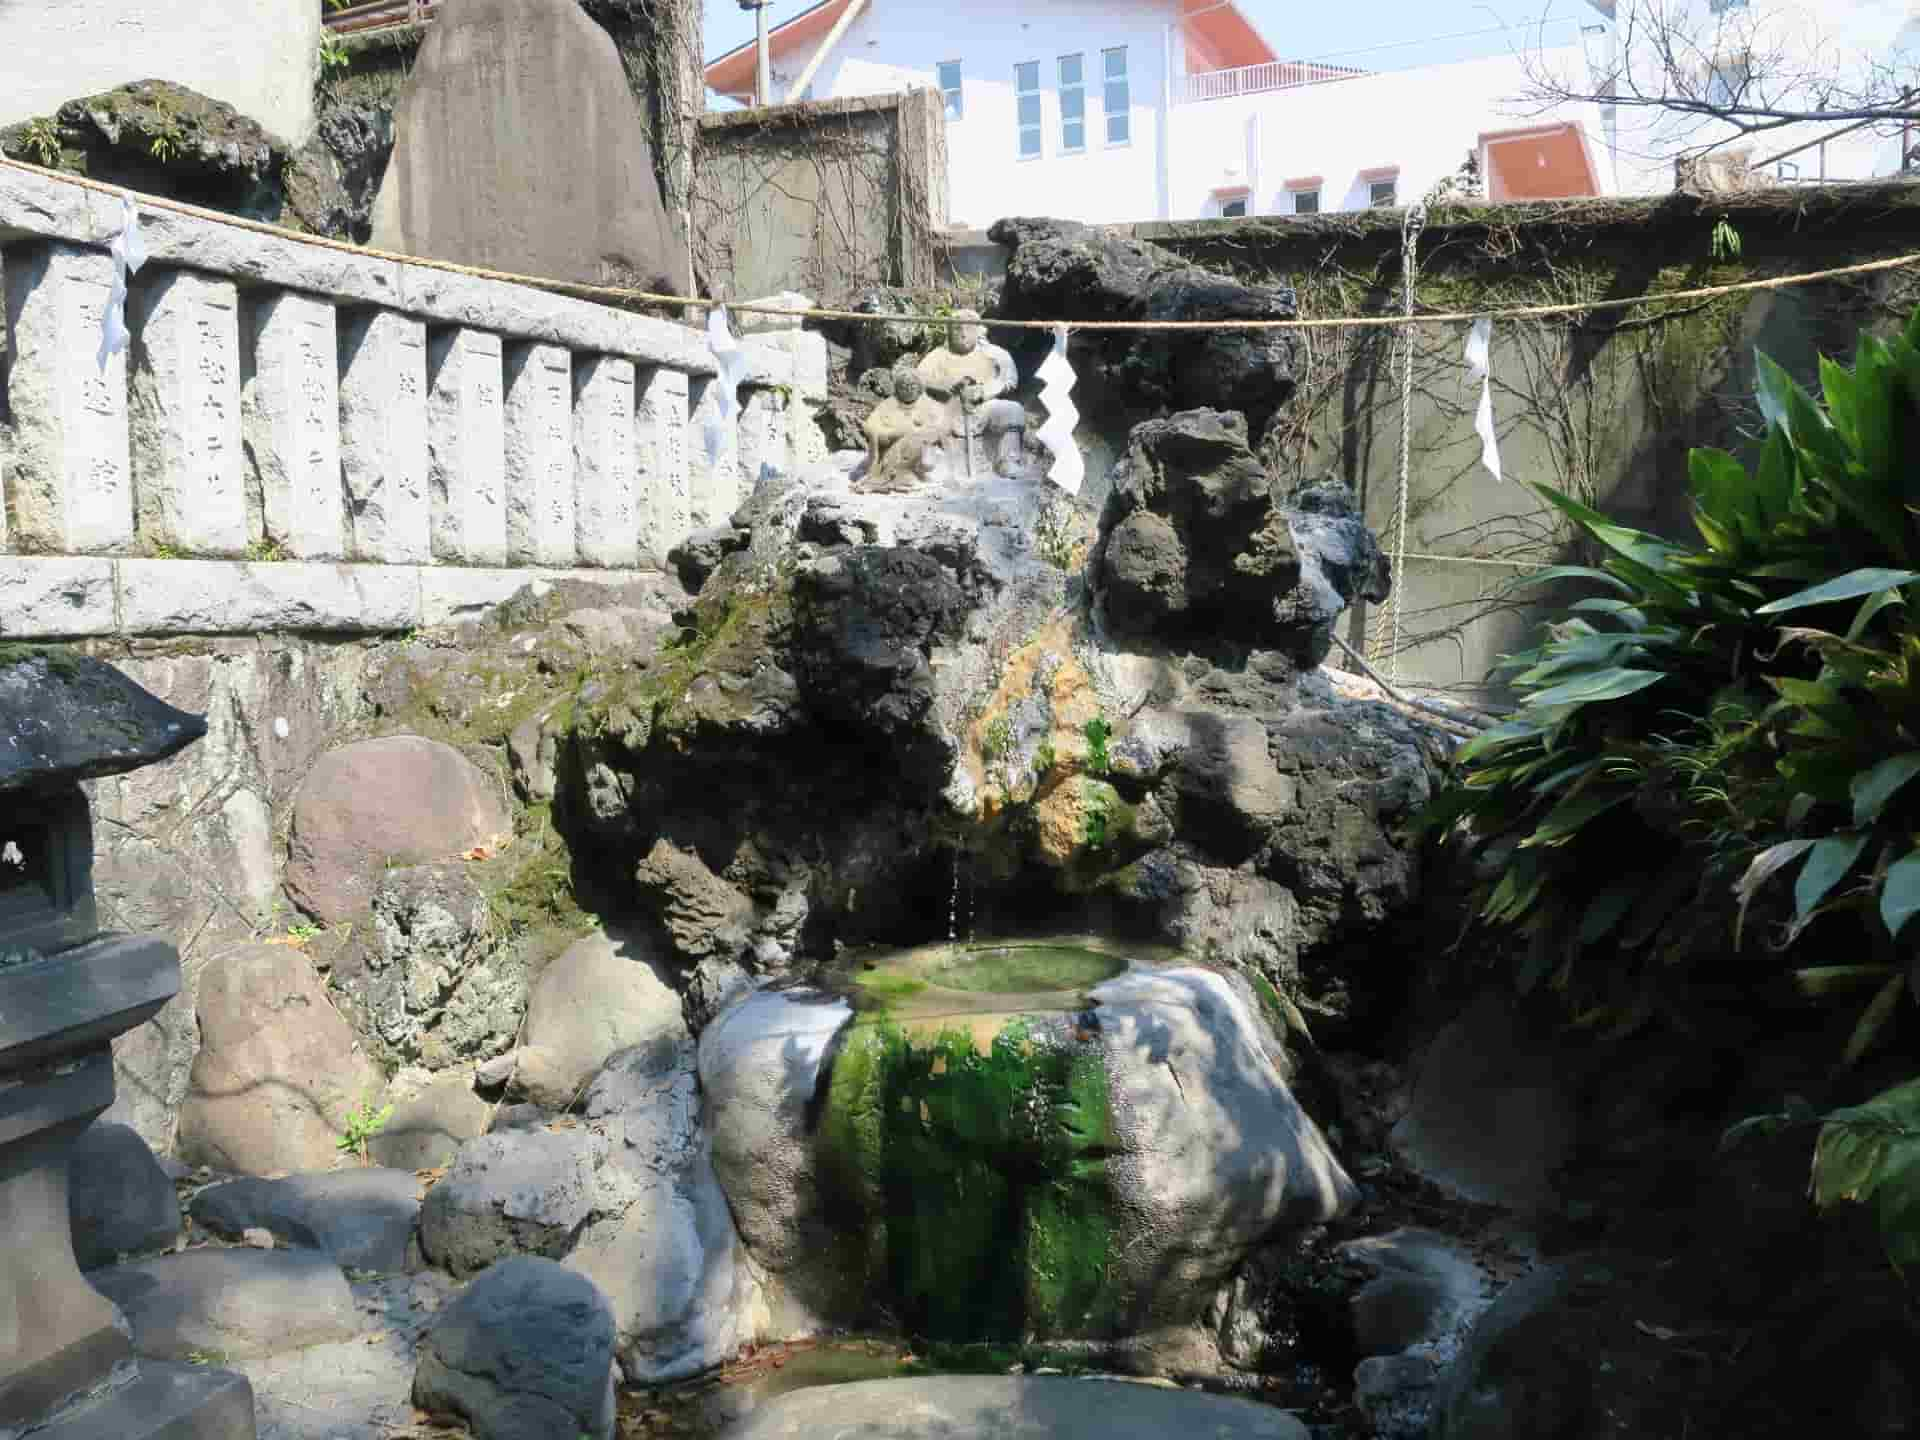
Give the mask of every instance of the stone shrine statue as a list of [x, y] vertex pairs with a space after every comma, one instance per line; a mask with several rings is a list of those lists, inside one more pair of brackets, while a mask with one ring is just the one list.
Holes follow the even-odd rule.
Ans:
[[853, 484], [857, 491], [886, 493], [909, 489], [929, 476], [949, 428], [947, 409], [928, 397], [920, 377], [905, 359], [893, 371], [893, 393], [876, 407], [863, 427], [867, 442], [868, 459], [863, 476]]
[[916, 370], [930, 395], [945, 406], [948, 419], [948, 450], [958, 475], [980, 478], [990, 471], [1005, 476], [1016, 474], [1021, 463], [1027, 419], [1025, 407], [1007, 395], [1017, 384], [1017, 370], [1007, 350], [983, 340], [984, 327], [976, 310], [957, 310], [949, 321], [947, 342], [923, 357]]

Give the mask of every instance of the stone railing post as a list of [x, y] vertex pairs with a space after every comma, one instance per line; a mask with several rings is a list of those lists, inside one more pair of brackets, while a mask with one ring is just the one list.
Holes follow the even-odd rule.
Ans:
[[98, 364], [102, 323], [113, 281], [113, 264], [106, 252], [55, 241], [9, 248], [5, 265], [8, 329], [8, 389], [14, 429], [9, 502], [13, 518], [11, 541], [18, 549], [63, 554], [123, 553], [134, 541], [134, 512], [129, 460], [127, 367], [124, 349]]
[[432, 549], [435, 559], [474, 565], [502, 565], [508, 560], [503, 350], [498, 336], [462, 326], [434, 332], [429, 340], [429, 472], [432, 514]]
[[589, 566], [632, 567], [637, 563], [640, 549], [639, 470], [635, 438], [636, 402], [634, 365], [627, 359], [610, 356], [588, 356], [579, 358], [574, 371], [574, 413], [577, 549], [580, 562]]
[[505, 457], [507, 554], [511, 564], [571, 565], [574, 561], [576, 528], [572, 406], [571, 358], [567, 350], [555, 345], [528, 343], [509, 346], [506, 353]]
[[150, 548], [200, 556], [239, 556], [250, 544], [242, 434], [240, 316], [237, 288], [231, 281], [186, 270], [157, 270], [136, 280], [129, 298], [128, 321], [133, 337], [130, 426], [136, 525], [141, 541]]
[[431, 559], [425, 325], [420, 320], [387, 309], [350, 314], [341, 324], [340, 408], [342, 469], [352, 557], [387, 563], [421, 563]]
[[643, 548], [653, 564], [664, 566], [667, 553], [695, 527], [692, 480], [689, 459], [689, 382], [684, 372], [660, 368], [647, 373], [639, 406], [639, 430], [636, 456], [642, 483]]
[[341, 477], [338, 331], [335, 306], [328, 301], [293, 291], [271, 292], [249, 304], [243, 342], [250, 348], [251, 366], [243, 366], [242, 421], [252, 478], [262, 501], [262, 536], [290, 560], [338, 559], [346, 553], [346, 519]]

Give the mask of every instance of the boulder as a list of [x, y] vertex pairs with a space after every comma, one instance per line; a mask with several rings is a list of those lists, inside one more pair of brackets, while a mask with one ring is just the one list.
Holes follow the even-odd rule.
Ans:
[[[1015, 319], [1265, 320], [1294, 318], [1298, 309], [1291, 287], [1252, 285], [1197, 267], [1169, 251], [1106, 228], [1054, 220], [1015, 217], [997, 221], [988, 234], [1010, 250], [998, 314]], [[1082, 332], [1075, 338], [1075, 366], [1103, 377], [1136, 405], [1176, 410], [1207, 404], [1244, 412], [1258, 435], [1295, 389], [1295, 341], [1287, 331], [1218, 329], [1186, 332]]]
[[195, 1195], [189, 1207], [194, 1220], [216, 1235], [239, 1240], [252, 1230], [263, 1230], [284, 1244], [320, 1250], [343, 1269], [392, 1273], [407, 1269], [423, 1187], [412, 1172], [372, 1167], [321, 1174], [298, 1175], [279, 1180], [244, 1178], [206, 1187]]
[[1202, 408], [1140, 423], [1131, 431], [1126, 456], [1115, 466], [1097, 551], [1096, 582], [1108, 621], [1121, 633], [1160, 639], [1181, 648], [1208, 650], [1223, 640], [1282, 651], [1304, 666], [1318, 665], [1330, 651], [1333, 622], [1356, 597], [1379, 601], [1389, 593], [1386, 561], [1346, 486], [1331, 481], [1310, 485], [1283, 501], [1249, 443], [1245, 416]]
[[1391, 1141], [1397, 1155], [1422, 1177], [1464, 1199], [1536, 1214], [1553, 1208], [1557, 1200], [1556, 1174], [1572, 1148], [1578, 1106], [1544, 1030], [1529, 1020], [1509, 997], [1487, 990], [1435, 1036], [1415, 1068], [1408, 1111], [1392, 1130]]
[[1435, 1440], [1567, 1440], [1595, 1434], [1597, 1374], [1606, 1334], [1622, 1321], [1610, 1299], [1623, 1288], [1624, 1274], [1602, 1258], [1582, 1255], [1543, 1266], [1510, 1285], [1478, 1321], [1459, 1356], [1440, 1381], [1430, 1436]]
[[1091, 991], [1107, 1077], [1113, 1139], [1107, 1162], [1114, 1220], [1109, 1283], [1131, 1300], [1130, 1329], [1192, 1320], [1244, 1258], [1278, 1229], [1299, 1229], [1334, 1218], [1352, 1206], [1359, 1194], [1322, 1134], [1289, 1090], [1277, 1042], [1248, 995], [1215, 972], [1191, 967], [1134, 970]]
[[353, 743], [320, 757], [295, 795], [286, 873], [287, 894], [304, 910], [330, 925], [365, 914], [387, 869], [455, 859], [476, 846], [495, 844], [512, 830], [498, 786], [450, 746], [419, 737], [402, 735]]
[[91, 1284], [126, 1313], [137, 1354], [159, 1360], [213, 1359], [218, 1362], [264, 1356], [352, 1338], [361, 1332], [361, 1322], [341, 1268], [315, 1251], [208, 1247], [96, 1271], [87, 1276]]
[[54, 779], [65, 784], [138, 769], [168, 758], [207, 733], [206, 720], [166, 704], [109, 664], [57, 647], [7, 645], [0, 649], [0, 794]]
[[656, 840], [635, 868], [636, 891], [662, 921], [676, 957], [686, 966], [710, 960], [730, 961], [744, 950], [755, 915], [751, 900], [728, 882], [715, 875], [696, 851], [684, 849], [663, 837]]
[[458, 1416], [480, 1440], [612, 1440], [615, 1420], [614, 1319], [605, 1297], [583, 1276], [547, 1260], [518, 1256], [491, 1267], [439, 1314], [421, 1342], [412, 1393], [415, 1405], [431, 1414]]
[[323, 1170], [340, 1158], [336, 1141], [346, 1132], [349, 1113], [361, 1105], [376, 1106], [385, 1082], [380, 1070], [357, 1049], [351, 1029], [332, 1006], [305, 956], [294, 947], [254, 944], [216, 958], [202, 972], [198, 1001], [200, 1048], [190, 1073], [189, 1093], [180, 1113], [176, 1152], [186, 1161], [244, 1175]]
[[754, 1290], [702, 1125], [694, 1045], [682, 1026], [677, 1036], [615, 1055], [595, 1079], [586, 1099], [586, 1122], [609, 1141], [609, 1161], [600, 1174], [600, 1213], [588, 1222], [565, 1263], [594, 1281], [614, 1309], [617, 1355], [629, 1384], [661, 1384], [702, 1373], [725, 1362], [755, 1336]]
[[599, 1202], [598, 1173], [607, 1160], [608, 1141], [586, 1130], [525, 1129], [485, 1135], [462, 1144], [450, 1171], [430, 1190], [420, 1213], [420, 1241], [427, 1260], [463, 1279], [504, 1258], [521, 1253], [557, 1258], [565, 1254]]
[[1415, 1229], [1401, 1229], [1343, 1244], [1339, 1256], [1370, 1271], [1372, 1276], [1348, 1300], [1356, 1348], [1362, 1357], [1387, 1355], [1448, 1337], [1466, 1328], [1488, 1303], [1484, 1273], [1458, 1244], [1442, 1235]]
[[574, 942], [541, 972], [528, 1003], [523, 1044], [518, 1053], [510, 1089], [527, 1100], [555, 1111], [575, 1106], [588, 1082], [613, 1053], [636, 1046], [671, 1045], [685, 1033], [679, 996], [660, 980], [641, 941], [597, 932]]
[[442, 1074], [415, 1095], [396, 1101], [387, 1123], [367, 1142], [368, 1155], [374, 1164], [406, 1171], [430, 1169], [451, 1163], [461, 1143], [486, 1132], [492, 1107], [473, 1091], [471, 1077], [463, 1071]]
[[1024, 1377], [947, 1375], [820, 1386], [791, 1392], [764, 1403], [728, 1435], [730, 1440], [807, 1440], [830, 1434], [837, 1440], [919, 1440], [932, 1435], [947, 1440], [1158, 1440], [1178, 1436], [1206, 1437], [1210, 1440], [1308, 1440], [1309, 1429], [1289, 1412], [1243, 1399], [1111, 1381], [1040, 1376]]
[[175, 1187], [143, 1139], [128, 1126], [101, 1121], [92, 1125], [75, 1141], [69, 1158], [68, 1203], [75, 1257], [82, 1270], [96, 1269], [123, 1256], [171, 1248], [180, 1237], [181, 1213]]
[[390, 1065], [418, 1065], [430, 1070], [498, 1054], [512, 1044], [525, 1010], [528, 979], [524, 962], [497, 939], [488, 899], [460, 861], [392, 868], [376, 874], [371, 906], [371, 924], [358, 930], [332, 966], [331, 984], [363, 1034]]
[[929, 778], [942, 778], [951, 754], [930, 744], [921, 724], [933, 704], [933, 678], [928, 662], [934, 642], [954, 636], [966, 609], [965, 594], [951, 573], [933, 557], [907, 547], [860, 546], [801, 567], [794, 580], [794, 649], [798, 676], [814, 707], [834, 722], [893, 743], [892, 761], [908, 781], [917, 766], [933, 765]]
[[[258, 214], [278, 183], [281, 158], [274, 140], [259, 123], [225, 103], [168, 80], [146, 79], [64, 103], [50, 119], [61, 151], [61, 168], [142, 193], [175, 197], [230, 213]], [[0, 148], [13, 155], [32, 158], [20, 141], [24, 124], [0, 129]]]
[[700, 1064], [718, 1173], [749, 1251], [773, 1285], [772, 1315], [812, 1314], [849, 1324], [882, 1312], [937, 1338], [1144, 1336], [1169, 1365], [1203, 1355], [1202, 1318], [1223, 1283], [1276, 1232], [1302, 1229], [1343, 1212], [1357, 1195], [1318, 1129], [1290, 1094], [1278, 1045], [1245, 988], [1210, 970], [1142, 964], [1073, 995], [996, 996], [1003, 1004], [954, 1017], [973, 992], [942, 990], [940, 955], [914, 951], [892, 987], [871, 990], [859, 1019], [842, 1001], [794, 990], [756, 992], [719, 1017], [701, 1036]]
[[698, 1067], [715, 1170], [747, 1250], [776, 1283], [775, 1304], [791, 1298], [802, 1310], [833, 1311], [851, 1302], [846, 1292], [858, 1279], [835, 1269], [836, 1242], [810, 1123], [823, 1063], [854, 1013], [842, 999], [803, 989], [768, 990], [752, 992], [712, 1021], [699, 1036]]
[[[679, 296], [691, 293], [687, 238], [668, 216], [655, 175], [649, 133], [611, 38], [572, 0], [463, 0], [426, 33], [397, 109], [395, 149], [372, 210], [375, 247], [493, 269], [593, 284], [626, 285]], [[603, 138], [590, 146], [579, 142], [587, 133]], [[492, 137], [484, 146], [470, 143], [477, 134]]]

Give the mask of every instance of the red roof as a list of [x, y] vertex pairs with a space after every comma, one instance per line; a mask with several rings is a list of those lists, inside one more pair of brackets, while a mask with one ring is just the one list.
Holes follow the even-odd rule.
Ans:
[[[822, 0], [791, 19], [771, 28], [769, 32], [769, 52], [797, 45], [816, 46], [848, 7], [852, 0]], [[713, 61], [705, 68], [706, 87], [720, 94], [751, 97], [754, 87], [756, 62], [755, 41], [751, 40]]]
[[1187, 46], [1189, 74], [1269, 63], [1279, 58], [1256, 28], [1231, 0], [1180, 0], [1182, 27]]

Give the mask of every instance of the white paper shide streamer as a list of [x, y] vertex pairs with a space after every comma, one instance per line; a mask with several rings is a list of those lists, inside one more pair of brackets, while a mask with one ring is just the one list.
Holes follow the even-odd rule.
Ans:
[[1475, 430], [1482, 443], [1481, 462], [1496, 480], [1503, 479], [1491, 400], [1490, 376], [1491, 318], [1483, 316], [1473, 322], [1468, 338], [1464, 357], [1472, 375], [1482, 383], [1475, 419]]
[[717, 414], [710, 416], [704, 425], [704, 436], [709, 463], [717, 465], [732, 433], [739, 410], [738, 387], [745, 377], [749, 364], [747, 352], [730, 331], [724, 306], [715, 306], [708, 312], [707, 337], [719, 371], [719, 389]]
[[1080, 413], [1069, 398], [1077, 379], [1067, 355], [1068, 326], [1055, 327], [1054, 347], [1036, 371], [1041, 386], [1038, 398], [1047, 418], [1037, 431], [1037, 439], [1045, 445], [1053, 457], [1049, 470], [1049, 478], [1069, 493], [1077, 495], [1085, 474], [1084, 461], [1073, 438]]
[[139, 229], [137, 213], [130, 197], [123, 195], [120, 229], [108, 247], [114, 263], [114, 277], [110, 294], [103, 316], [101, 343], [97, 358], [97, 368], [104, 370], [111, 356], [126, 348], [130, 337], [125, 320], [129, 277], [140, 270], [147, 258], [147, 250]]

